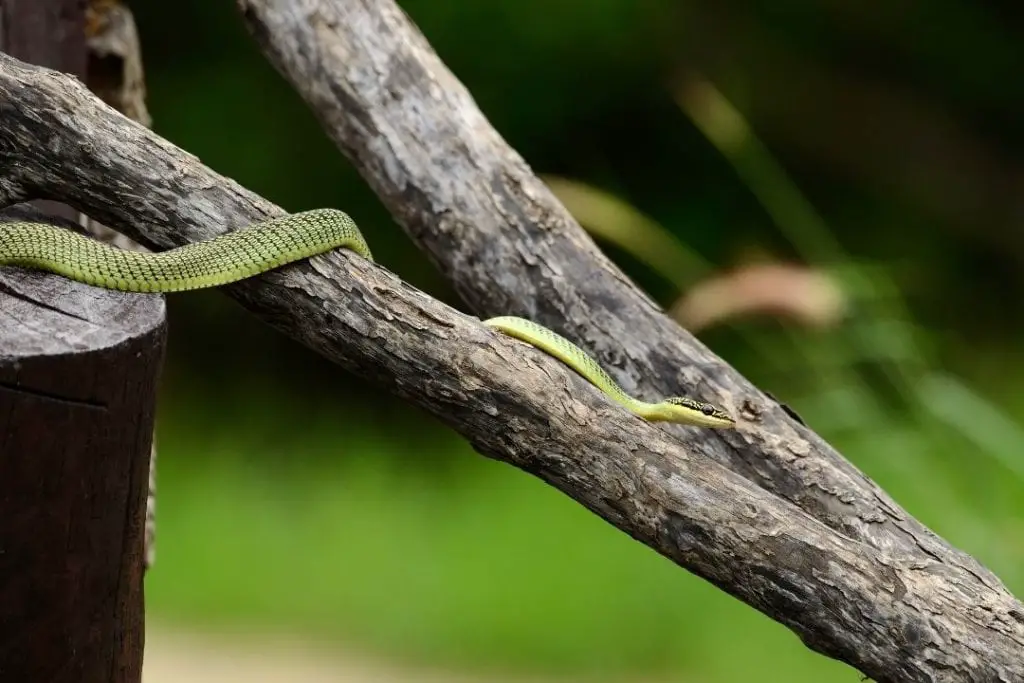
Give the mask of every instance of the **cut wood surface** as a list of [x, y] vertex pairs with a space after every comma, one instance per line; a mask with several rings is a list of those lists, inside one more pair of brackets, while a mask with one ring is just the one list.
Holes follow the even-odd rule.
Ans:
[[[165, 322], [164, 299], [102, 291], [53, 276], [2, 268], [0, 272], [0, 539], [0, 681], [138, 683], [141, 673], [144, 633], [143, 591], [146, 491], [158, 376], [163, 357]], [[10, 209], [0, 213], [0, 221], [26, 217], [52, 221], [37, 211]]]

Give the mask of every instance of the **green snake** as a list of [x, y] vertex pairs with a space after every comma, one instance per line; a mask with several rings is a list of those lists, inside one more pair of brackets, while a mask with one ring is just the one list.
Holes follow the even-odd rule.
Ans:
[[[0, 266], [18, 266], [51, 272], [93, 286], [127, 292], [166, 293], [221, 286], [263, 273], [286, 264], [340, 248], [348, 248], [373, 263], [372, 254], [360, 230], [347, 214], [333, 209], [318, 209], [274, 218], [207, 240], [156, 253], [123, 250], [66, 229], [44, 223], [18, 221], [0, 222]], [[629, 396], [594, 360], [576, 345], [547, 328], [522, 318], [503, 316], [483, 321], [484, 325], [528, 343], [565, 363], [620, 405], [647, 421], [665, 421], [707, 427], [730, 428], [736, 424], [728, 414], [713, 405], [684, 397], [670, 397], [656, 403], [648, 403]]]

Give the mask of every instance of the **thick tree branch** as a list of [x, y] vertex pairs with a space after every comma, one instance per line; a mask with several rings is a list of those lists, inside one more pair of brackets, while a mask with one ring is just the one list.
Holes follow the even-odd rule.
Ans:
[[[1024, 678], [1024, 607], [996, 583], [988, 584], [940, 558], [896, 556], [837, 532], [692, 448], [704, 438], [702, 430], [672, 430], [640, 420], [605, 400], [595, 389], [554, 359], [502, 335], [409, 286], [384, 269], [343, 251], [324, 255], [223, 289], [268, 323], [357, 374], [373, 380], [428, 411], [464, 435], [478, 451], [538, 476], [635, 538], [793, 629], [810, 647], [852, 664], [878, 681], [1017, 680]], [[101, 103], [73, 78], [25, 65], [0, 54], [0, 153], [7, 162], [0, 172], [0, 205], [37, 195], [64, 201], [149, 246], [164, 248], [209, 237], [283, 211], [206, 168], [194, 158]]]
[[305, 99], [342, 152], [346, 154], [403, 228], [448, 278], [473, 311], [482, 316], [519, 314], [551, 327], [592, 351], [627, 390], [640, 395], [698, 394], [743, 418], [741, 430], [703, 433], [689, 441], [692, 448], [800, 507], [835, 530], [893, 554], [940, 560], [952, 570], [973, 577], [995, 590], [1003, 590], [997, 578], [977, 561], [937, 537], [816, 434], [793, 420], [781, 407], [669, 318], [612, 264], [531, 169], [487, 121], [469, 94], [393, 0], [237, 0], [245, 21], [268, 58]]

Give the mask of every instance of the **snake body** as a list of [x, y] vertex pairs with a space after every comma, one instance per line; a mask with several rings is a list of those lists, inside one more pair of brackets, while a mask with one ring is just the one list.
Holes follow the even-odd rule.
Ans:
[[[11, 265], [46, 271], [98, 287], [128, 292], [167, 293], [215, 287], [242, 280], [299, 260], [344, 247], [373, 262], [372, 254], [360, 230], [347, 214], [334, 209], [318, 209], [274, 218], [207, 240], [156, 253], [126, 251], [47, 223], [17, 221], [0, 223], [0, 266]], [[503, 316], [483, 321], [484, 325], [528, 343], [562, 361], [620, 405], [648, 421], [667, 421], [707, 427], [729, 428], [736, 424], [725, 412], [712, 405], [684, 397], [669, 397], [657, 403], [643, 402], [628, 395], [591, 357], [576, 345], [547, 328], [522, 318]]]
[[353, 220], [344, 212], [328, 209], [318, 209], [272, 219], [207, 240], [156, 253], [121, 250], [68, 230], [43, 223], [25, 222], [0, 223], [0, 265], [16, 265], [44, 270], [102, 288], [131, 292], [166, 293], [220, 286], [250, 277], [298, 260], [339, 248], [349, 248], [369, 260], [374, 260], [365, 239]]

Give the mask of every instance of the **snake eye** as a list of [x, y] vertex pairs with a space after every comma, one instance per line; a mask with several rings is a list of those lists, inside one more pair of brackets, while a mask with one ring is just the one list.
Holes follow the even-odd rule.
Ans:
[[712, 416], [714, 413], [714, 409], [711, 405], [705, 404], [701, 409], [702, 413], [707, 416]]

